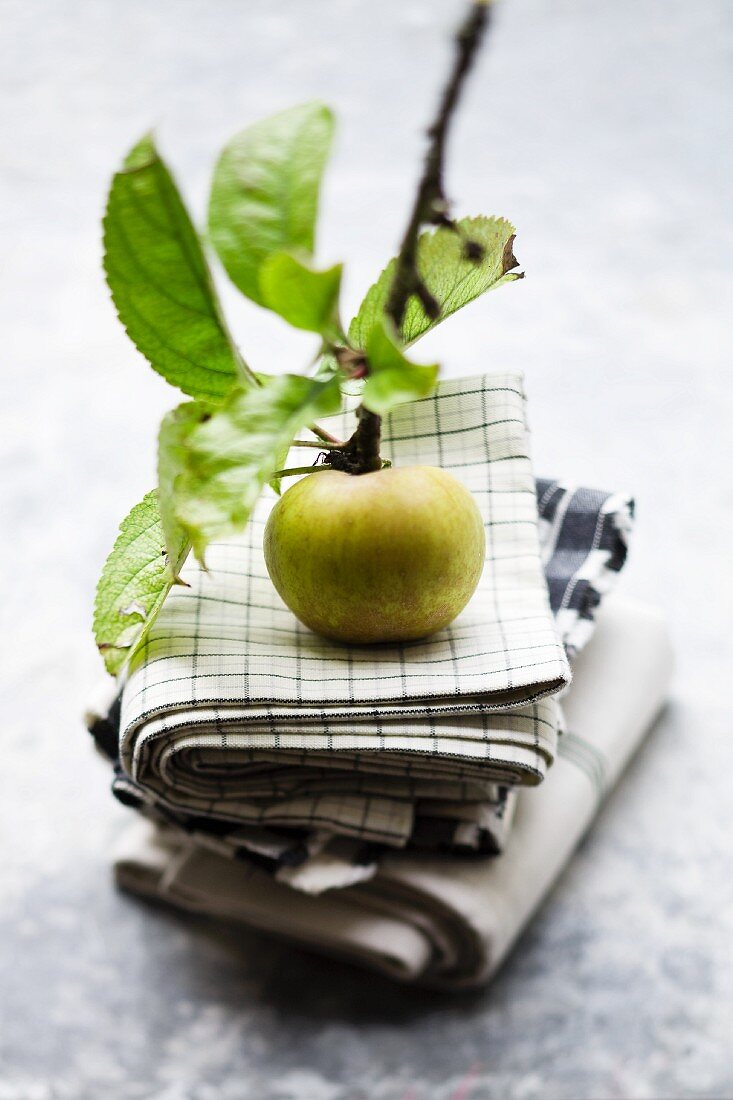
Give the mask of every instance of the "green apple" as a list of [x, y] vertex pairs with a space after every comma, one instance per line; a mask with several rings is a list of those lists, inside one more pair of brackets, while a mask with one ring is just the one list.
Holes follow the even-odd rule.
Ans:
[[264, 553], [269, 574], [278, 593], [297, 618], [316, 633], [337, 641], [359, 644], [408, 641], [425, 637], [448, 625], [468, 603], [481, 577], [486, 552], [482, 517], [470, 492], [450, 474], [436, 467], [388, 468], [360, 475], [330, 470], [307, 475], [284, 493], [270, 513], [264, 536]]

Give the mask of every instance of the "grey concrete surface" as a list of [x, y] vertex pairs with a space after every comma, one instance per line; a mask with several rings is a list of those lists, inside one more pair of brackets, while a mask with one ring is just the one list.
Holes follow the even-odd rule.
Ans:
[[[730, 614], [733, 483], [730, 470], [733, 256], [733, 5], [725, 0], [515, 0], [502, 4], [493, 40], [471, 85], [451, 152], [449, 184], [459, 211], [501, 213], [514, 219], [527, 280], [503, 289], [449, 322], [421, 347], [454, 375], [518, 364], [527, 371], [537, 470], [636, 491], [641, 519], [624, 589], [666, 606], [680, 657], [674, 700], [561, 882], [490, 989], [454, 999], [404, 990], [252, 934], [192, 920], [114, 894], [107, 852], [127, 813], [108, 797], [105, 768], [92, 754], [78, 717], [100, 666], [88, 631], [93, 584], [122, 513], [153, 483], [155, 424], [177, 396], [138, 358], [115, 319], [100, 273], [99, 217], [108, 176], [126, 148], [152, 124], [200, 218], [212, 156], [234, 130], [268, 111], [317, 95], [334, 104], [341, 118], [338, 142], [326, 189], [319, 256], [347, 261], [346, 305], [354, 305], [396, 243], [413, 183], [425, 125], [447, 57], [446, 33], [461, 7], [434, 0], [310, 0], [0, 0], [0, 188], [3, 399], [0, 405], [2, 480], [2, 731], [0, 769], [0, 1100], [307, 1100], [485, 1098], [525, 1100], [733, 1096], [733, 848]], [[312, 345], [222, 289], [243, 353], [261, 369], [300, 369]]]

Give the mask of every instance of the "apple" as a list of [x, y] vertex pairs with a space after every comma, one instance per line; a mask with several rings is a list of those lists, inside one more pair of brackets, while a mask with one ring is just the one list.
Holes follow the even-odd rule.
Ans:
[[270, 577], [281, 598], [301, 622], [320, 635], [345, 643], [360, 644], [408, 641], [425, 637], [448, 625], [463, 610], [476, 588], [484, 565], [485, 539], [482, 517], [470, 492], [448, 472], [436, 467], [416, 466], [384, 469], [359, 475], [333, 470], [319, 471], [303, 478], [284, 493], [271, 511], [264, 534], [264, 555]]

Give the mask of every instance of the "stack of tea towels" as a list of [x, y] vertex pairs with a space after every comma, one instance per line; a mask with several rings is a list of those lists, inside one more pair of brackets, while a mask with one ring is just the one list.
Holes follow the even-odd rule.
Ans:
[[[394, 977], [446, 986], [475, 985], [492, 973], [566, 861], [599, 803], [664, 701], [671, 662], [666, 631], [654, 611], [610, 601], [588, 648], [598, 607], [623, 565], [633, 514], [629, 497], [533, 479], [522, 376], [508, 373], [443, 382], [434, 397], [400, 407], [385, 421], [383, 454], [397, 465], [436, 465], [452, 472], [473, 494], [486, 522], [486, 564], [476, 593], [452, 626], [425, 640], [397, 646], [342, 646], [317, 637], [295, 620], [268, 581], [261, 536], [275, 494], [263, 494], [243, 538], [210, 547], [206, 573], [191, 561], [183, 574], [190, 588], [174, 588], [110, 709], [93, 708], [88, 723], [100, 749], [114, 762], [113, 792], [142, 815], [121, 841], [114, 868], [120, 886], [192, 910], [239, 920], [378, 968]], [[323, 424], [344, 438], [353, 419], [348, 412]], [[308, 461], [294, 450], [294, 465]]]

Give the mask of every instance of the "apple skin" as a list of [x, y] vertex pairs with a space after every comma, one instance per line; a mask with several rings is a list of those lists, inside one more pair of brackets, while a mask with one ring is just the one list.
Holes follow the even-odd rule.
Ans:
[[264, 553], [269, 575], [281, 598], [300, 621], [322, 636], [345, 643], [362, 644], [410, 641], [428, 636], [451, 623], [469, 601], [481, 576], [485, 555], [485, 537], [482, 517], [470, 492], [450, 474], [436, 467], [415, 466], [387, 469], [359, 475], [330, 470], [306, 476], [283, 494], [272, 510], [264, 533]]

